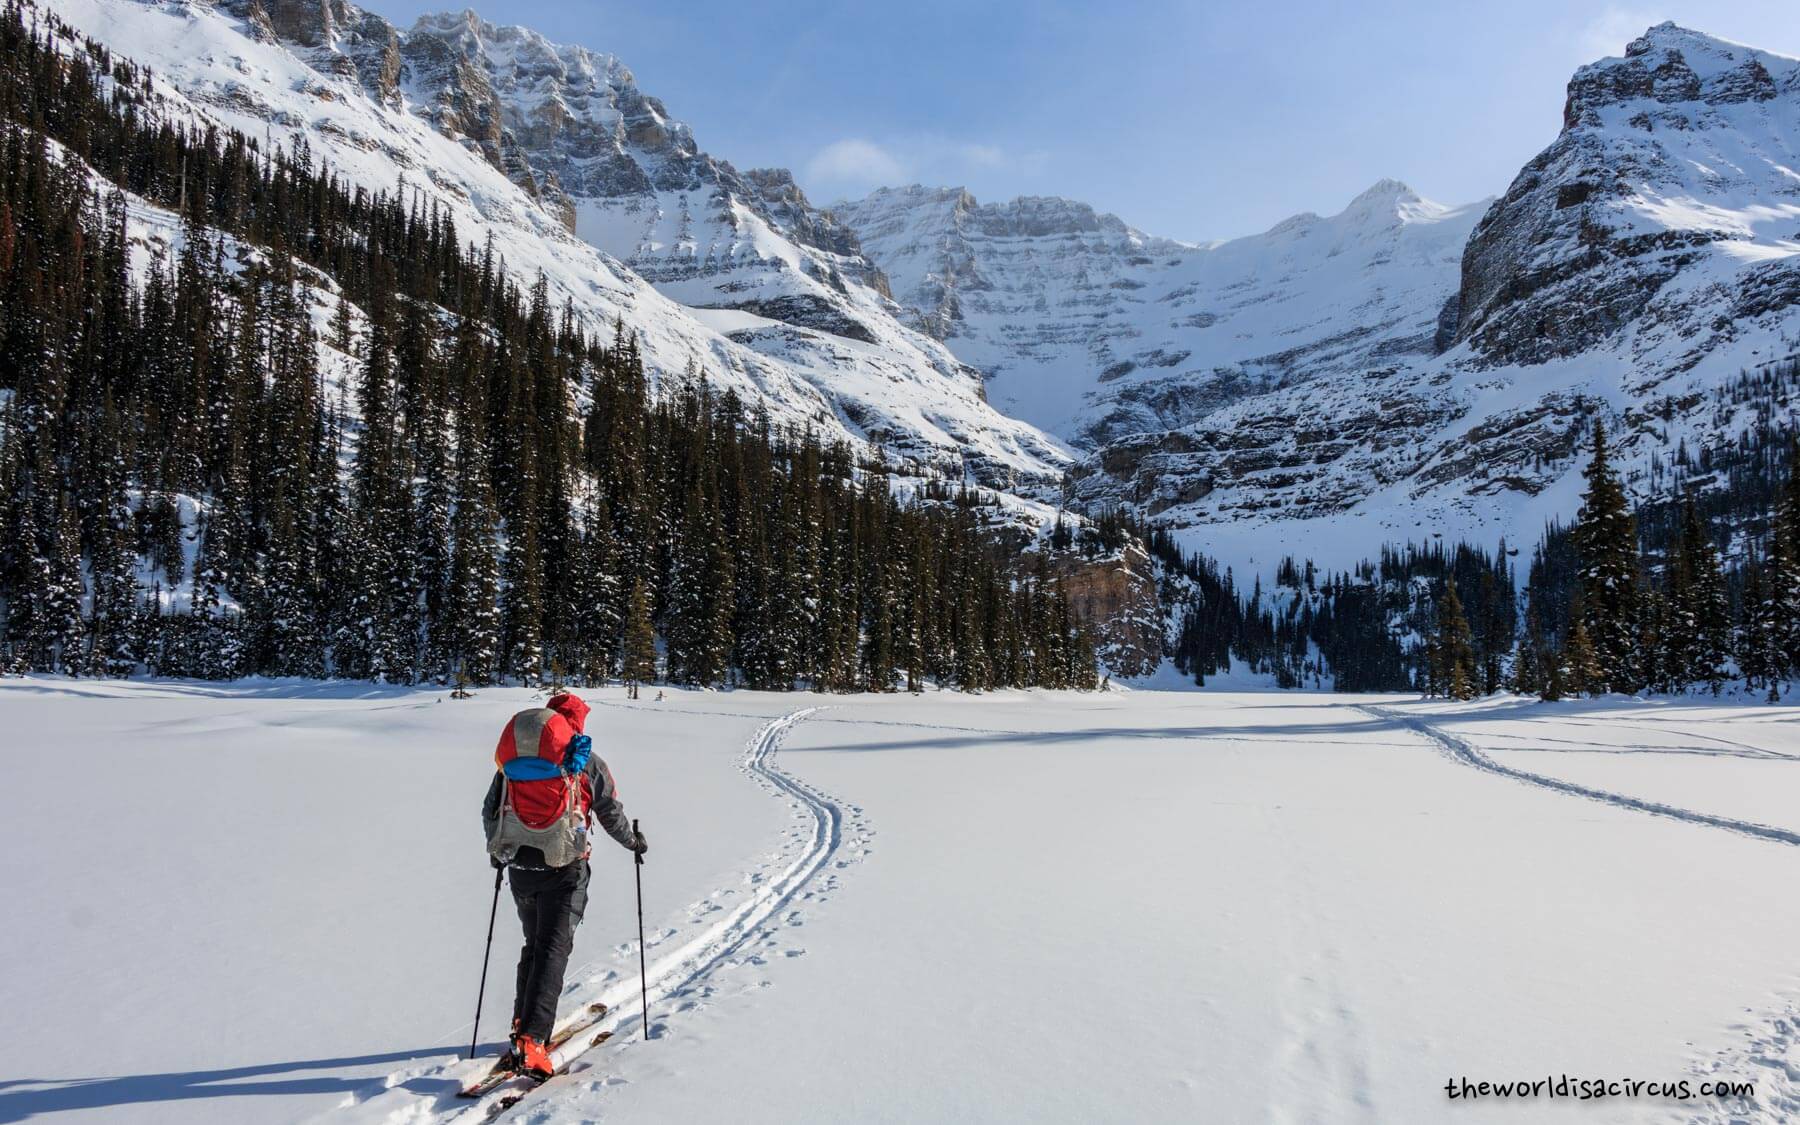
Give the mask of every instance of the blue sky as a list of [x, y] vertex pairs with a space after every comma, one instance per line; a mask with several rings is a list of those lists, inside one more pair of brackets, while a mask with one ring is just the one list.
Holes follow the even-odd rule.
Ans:
[[[1663, 19], [1786, 54], [1800, 54], [1800, 16], [1791, 0], [1649, 3], [1513, 2], [1290, 2], [1174, 3], [1164, 0], [1010, 3], [961, 0], [625, 3], [473, 0], [482, 16], [618, 55], [709, 152], [747, 167], [789, 166], [815, 202], [859, 196], [877, 185], [914, 182], [966, 186], [983, 200], [1049, 193], [1087, 201], [1153, 233], [1195, 240], [1250, 234], [1298, 211], [1333, 212], [1380, 177], [1400, 178], [1428, 197], [1459, 204], [1502, 192], [1522, 164], [1556, 136], [1568, 75], [1582, 62], [1621, 51], [1625, 41]], [[416, 0], [364, 0], [365, 5], [403, 24], [447, 4]]]

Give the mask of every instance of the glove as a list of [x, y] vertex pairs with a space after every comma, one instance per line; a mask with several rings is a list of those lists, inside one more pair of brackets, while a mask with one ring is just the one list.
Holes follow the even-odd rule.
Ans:
[[581, 773], [588, 763], [591, 753], [591, 738], [584, 733], [573, 736], [565, 749], [564, 770], [571, 774]]
[[501, 870], [507, 866], [507, 862], [496, 856], [490, 854], [490, 865], [493, 870]]
[[633, 842], [629, 848], [637, 855], [641, 856], [647, 853], [647, 844], [646, 839], [641, 829], [635, 832]]

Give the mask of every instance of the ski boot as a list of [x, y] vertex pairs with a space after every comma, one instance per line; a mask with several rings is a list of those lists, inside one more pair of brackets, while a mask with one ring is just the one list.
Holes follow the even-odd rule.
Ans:
[[519, 1035], [515, 1041], [515, 1047], [520, 1063], [522, 1071], [529, 1076], [541, 1080], [547, 1079], [553, 1075], [555, 1068], [545, 1044], [530, 1035]]

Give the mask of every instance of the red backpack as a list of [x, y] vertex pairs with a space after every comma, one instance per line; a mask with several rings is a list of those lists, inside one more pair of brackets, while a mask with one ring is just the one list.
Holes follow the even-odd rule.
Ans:
[[547, 706], [522, 710], [509, 719], [496, 748], [495, 761], [504, 778], [498, 821], [488, 843], [489, 853], [506, 862], [513, 860], [521, 847], [531, 846], [542, 852], [547, 866], [562, 867], [586, 854], [592, 792], [585, 774], [588, 738], [581, 729], [590, 708], [576, 696], [561, 693], [547, 701]]

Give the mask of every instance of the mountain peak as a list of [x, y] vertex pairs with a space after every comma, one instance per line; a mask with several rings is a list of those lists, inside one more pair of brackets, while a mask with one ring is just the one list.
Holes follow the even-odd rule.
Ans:
[[1390, 178], [1383, 178], [1353, 198], [1344, 211], [1345, 217], [1374, 219], [1384, 221], [1400, 218], [1407, 209], [1425, 201], [1404, 182]]
[[1398, 202], [1409, 199], [1416, 200], [1420, 198], [1409, 185], [1399, 180], [1384, 177], [1356, 197], [1352, 202], [1351, 207], [1365, 201]]
[[1625, 59], [1638, 58], [1660, 51], [1698, 52], [1703, 57], [1710, 56], [1731, 62], [1741, 62], [1745, 57], [1769, 54], [1754, 48], [1718, 37], [1666, 20], [1649, 28], [1625, 47]]
[[409, 37], [428, 36], [457, 43], [464, 55], [485, 57], [491, 65], [589, 73], [598, 81], [617, 88], [633, 87], [636, 79], [615, 56], [578, 45], [556, 43], [532, 28], [491, 23], [471, 8], [420, 15], [408, 33]]
[[1422, 196], [1404, 182], [1391, 178], [1383, 178], [1355, 197], [1335, 220], [1363, 225], [1385, 226], [1437, 220], [1454, 210]]
[[[1623, 56], [1607, 57], [1579, 68], [1569, 83], [1564, 128], [1604, 126], [1608, 108], [1627, 108], [1626, 117], [1649, 113], [1653, 118], [1660, 108], [1691, 104], [1715, 109], [1747, 102], [1767, 102], [1800, 89], [1800, 60], [1745, 46], [1666, 21], [1653, 26], [1627, 45]], [[1679, 124], [1676, 117], [1664, 123]]]

